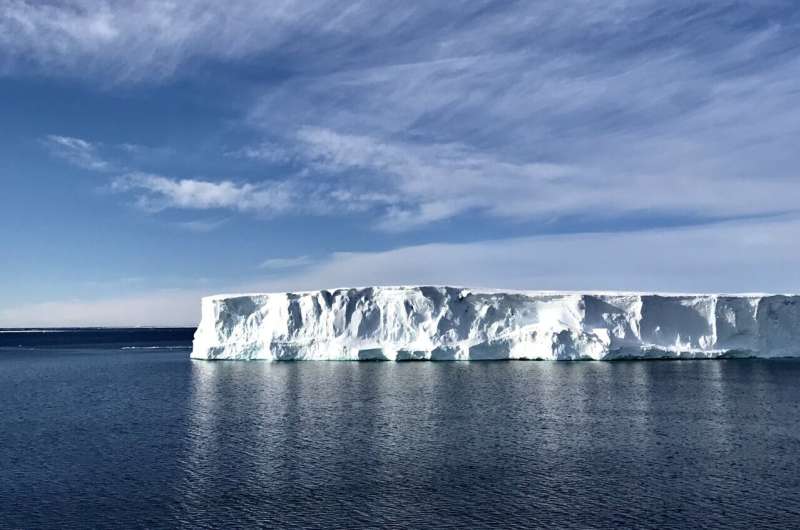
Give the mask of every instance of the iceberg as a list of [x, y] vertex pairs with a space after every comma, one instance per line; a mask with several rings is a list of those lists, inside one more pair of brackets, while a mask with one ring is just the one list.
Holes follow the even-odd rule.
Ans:
[[210, 360], [487, 360], [516, 359], [560, 360], [595, 360], [657, 358], [783, 357], [800, 356], [800, 295], [651, 294], [647, 293], [498, 291], [436, 286], [403, 286], [334, 289], [305, 292], [208, 296], [202, 299], [202, 318], [194, 337], [192, 358]]

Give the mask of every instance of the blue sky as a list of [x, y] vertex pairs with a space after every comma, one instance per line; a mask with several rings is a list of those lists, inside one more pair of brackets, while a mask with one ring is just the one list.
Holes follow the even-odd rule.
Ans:
[[690, 291], [800, 291], [800, 177], [800, 9], [794, 1], [695, 1], [385, 2], [304, 2], [106, 1], [39, 2], [0, 0], [0, 326], [190, 324], [197, 320], [200, 296], [217, 292], [302, 289], [366, 284], [445, 283], [503, 288]]

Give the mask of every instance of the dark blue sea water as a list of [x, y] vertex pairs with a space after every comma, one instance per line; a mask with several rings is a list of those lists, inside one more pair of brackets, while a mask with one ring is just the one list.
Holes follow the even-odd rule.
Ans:
[[800, 516], [800, 361], [725, 360], [721, 361], [389, 363], [305, 362], [294, 363], [189, 361], [190, 330], [90, 330], [48, 335], [0, 333], [0, 527], [17, 528], [181, 527], [186, 528], [263, 527], [521, 528], [696, 527], [798, 527]]

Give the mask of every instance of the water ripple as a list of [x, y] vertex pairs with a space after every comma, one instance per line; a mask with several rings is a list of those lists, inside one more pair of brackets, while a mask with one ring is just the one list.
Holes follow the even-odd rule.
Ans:
[[800, 522], [800, 387], [800, 361], [747, 361], [611, 363], [217, 363], [187, 361], [184, 352], [117, 352], [106, 355], [15, 355], [0, 362], [0, 528], [85, 527], [475, 528], [746, 527], [788, 528]]

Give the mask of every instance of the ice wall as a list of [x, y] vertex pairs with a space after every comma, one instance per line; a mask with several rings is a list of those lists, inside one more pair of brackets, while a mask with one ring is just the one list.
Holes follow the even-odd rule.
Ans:
[[667, 357], [684, 358], [709, 358], [725, 356], [783, 357], [800, 355], [800, 296], [772, 295], [669, 295], [612, 293], [501, 292], [425, 286], [421, 287], [380, 287], [326, 290], [311, 292], [213, 296], [202, 299], [202, 319], [194, 337], [193, 359], [343, 360], [445, 360], [534, 359], [563, 360]]

